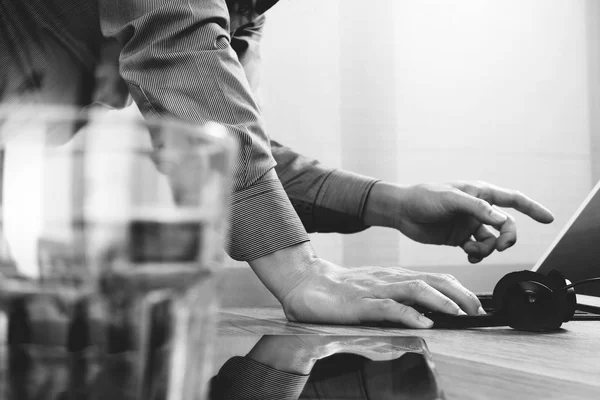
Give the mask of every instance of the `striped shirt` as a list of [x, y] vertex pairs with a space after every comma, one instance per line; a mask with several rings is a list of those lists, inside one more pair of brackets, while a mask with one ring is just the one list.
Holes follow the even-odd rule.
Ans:
[[229, 253], [233, 259], [249, 261], [308, 240], [307, 232], [355, 232], [366, 228], [361, 221], [366, 197], [375, 180], [344, 171], [327, 168], [316, 161], [302, 156], [268, 138], [255, 96], [259, 40], [264, 20], [262, 14], [278, 0], [0, 0], [0, 99], [13, 101], [86, 105], [94, 102], [121, 108], [131, 96], [146, 117], [174, 116], [193, 123], [210, 121], [222, 124], [238, 142], [239, 154], [234, 168]]
[[309, 375], [299, 375], [282, 371], [256, 361], [248, 357], [235, 356], [228, 360], [220, 369], [218, 374], [209, 383], [210, 390], [209, 399], [216, 400], [258, 399], [263, 400], [298, 400], [309, 378]]

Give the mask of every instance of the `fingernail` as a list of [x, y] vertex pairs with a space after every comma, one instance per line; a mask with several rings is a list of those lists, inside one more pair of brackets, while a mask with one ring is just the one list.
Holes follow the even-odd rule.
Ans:
[[466, 315], [468, 314], [461, 309], [459, 309], [457, 315]]
[[422, 314], [421, 313], [418, 317], [419, 322], [423, 325], [421, 326], [428, 328], [433, 326], [433, 321], [426, 317]]
[[492, 209], [489, 214], [491, 218], [497, 222], [504, 222], [507, 220], [507, 216], [504, 214], [493, 208]]
[[477, 311], [478, 314], [481, 315], [485, 315], [487, 314], [484, 309], [480, 306]]

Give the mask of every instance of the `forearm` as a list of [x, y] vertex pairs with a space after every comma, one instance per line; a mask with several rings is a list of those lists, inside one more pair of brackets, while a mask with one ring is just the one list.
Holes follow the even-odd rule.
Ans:
[[316, 160], [299, 154], [275, 141], [271, 141], [272, 153], [277, 163], [276, 171], [290, 200], [308, 232], [327, 232], [350, 233], [362, 231], [368, 227], [363, 221], [363, 215], [368, 194], [377, 180], [372, 178], [342, 170], [326, 167]]
[[380, 181], [374, 185], [366, 199], [363, 217], [363, 221], [366, 225], [371, 226], [389, 227], [396, 228], [399, 224], [402, 217], [406, 212], [403, 199], [409, 186], [398, 185]]

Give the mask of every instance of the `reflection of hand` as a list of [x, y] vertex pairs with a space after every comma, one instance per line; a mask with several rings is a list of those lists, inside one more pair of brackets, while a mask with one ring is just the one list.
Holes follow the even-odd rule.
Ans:
[[481, 305], [476, 296], [465, 288], [455, 279], [448, 275], [416, 272], [398, 268], [364, 267], [344, 268], [316, 257], [309, 243], [303, 243], [272, 254], [252, 262], [252, 267], [262, 281], [272, 291], [282, 304], [287, 318], [293, 321], [316, 323], [355, 324], [379, 321], [397, 322], [413, 328], [428, 328], [433, 323], [410, 306], [416, 304], [432, 310], [455, 314], [460, 314], [462, 310], [471, 315], [482, 313]]
[[[491, 206], [511, 207], [542, 223], [549, 223], [553, 221], [553, 216], [545, 207], [516, 191], [502, 188], [481, 182], [460, 182], [448, 184], [428, 184], [403, 187], [382, 182], [376, 184], [371, 191], [365, 206], [364, 220], [367, 225], [393, 227], [415, 241], [428, 244], [459, 246], [469, 255], [469, 261], [476, 264], [495, 250], [502, 251], [514, 245], [517, 239], [515, 222], [513, 217]], [[500, 232], [498, 237], [488, 226], [493, 227]]]
[[421, 353], [423, 350], [421, 339], [414, 337], [376, 337], [328, 336], [305, 335], [297, 337], [304, 345], [305, 348], [312, 353], [315, 359], [322, 359], [338, 353], [347, 353], [359, 355], [374, 361], [387, 361], [396, 359], [408, 352]]
[[397, 359], [407, 352], [419, 353], [424, 351], [419, 338], [406, 338], [372, 337], [357, 337], [306, 335], [291, 336], [279, 335], [264, 335], [248, 354], [249, 358], [278, 370], [303, 375], [307, 375], [317, 361], [338, 353], [347, 353], [359, 355], [375, 361], [385, 361]]

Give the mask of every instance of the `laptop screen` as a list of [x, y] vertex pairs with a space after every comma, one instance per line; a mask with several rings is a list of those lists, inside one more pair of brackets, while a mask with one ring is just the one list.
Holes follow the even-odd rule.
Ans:
[[[600, 181], [585, 200], [547, 252], [540, 260], [533, 270], [546, 274], [553, 270], [557, 270], [572, 282], [594, 277], [600, 277]], [[577, 294], [587, 295], [600, 297], [600, 284], [596, 282], [579, 286], [575, 289]]]

